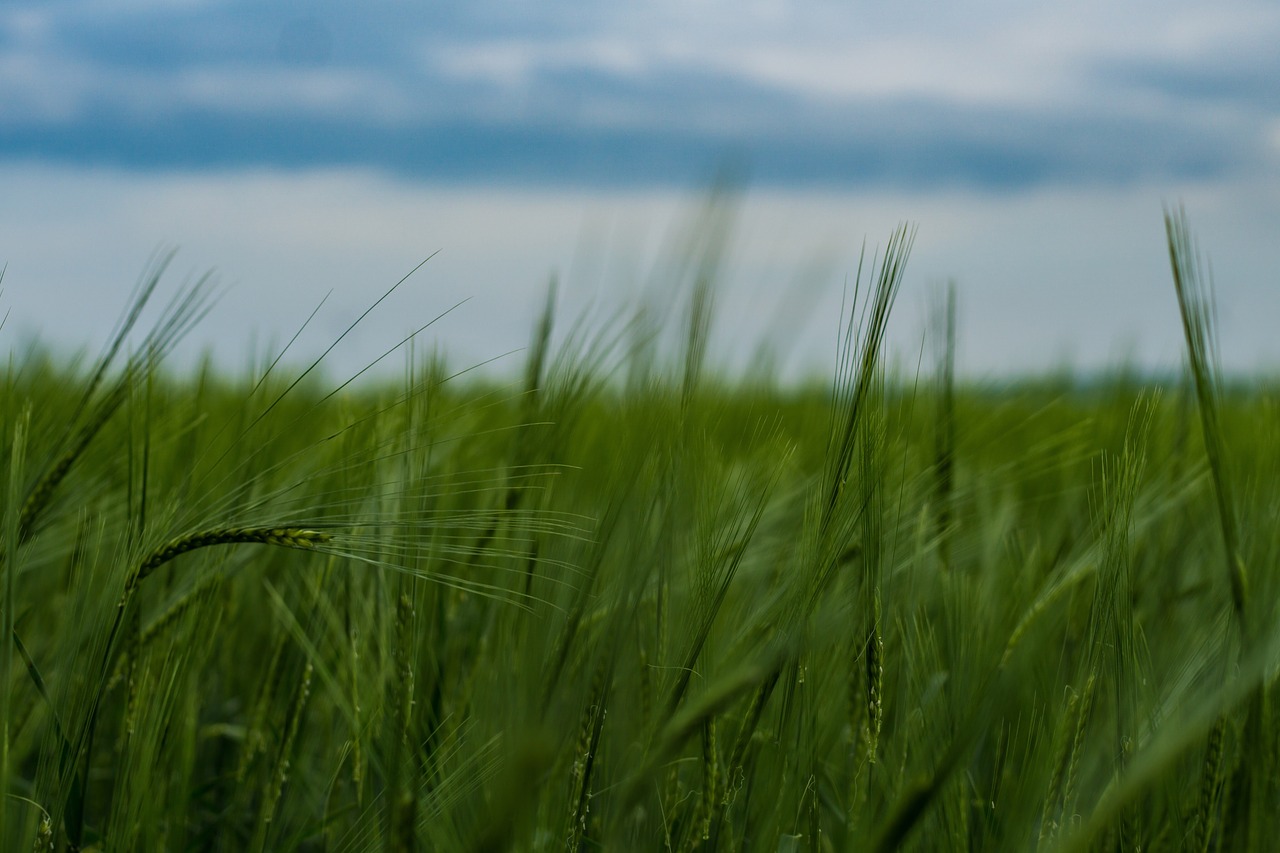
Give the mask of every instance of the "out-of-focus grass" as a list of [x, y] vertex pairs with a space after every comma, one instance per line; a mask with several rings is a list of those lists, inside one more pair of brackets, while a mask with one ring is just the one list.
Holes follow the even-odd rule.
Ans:
[[[954, 292], [939, 309], [937, 374], [908, 380], [885, 374], [882, 339], [913, 236], [906, 228], [865, 259], [849, 303], [832, 384], [816, 390], [726, 381], [705, 371], [721, 231], [711, 228], [689, 247], [681, 356], [659, 358], [651, 314], [596, 330], [579, 324], [554, 345], [554, 294], [536, 328], [523, 377], [509, 388], [451, 375], [440, 360], [411, 360], [403, 382], [345, 386], [285, 376], [166, 375], [159, 361], [202, 310], [200, 287], [174, 301], [145, 347], [112, 346], [87, 370], [58, 366], [34, 352], [3, 377], [5, 666], [1, 846], [7, 850], [418, 850], [1267, 849], [1276, 822], [1275, 623], [1279, 451], [1273, 386], [1225, 388], [1214, 364], [1212, 313], [1184, 219], [1169, 217], [1170, 250], [1191, 353], [1187, 381], [1145, 386], [1125, 376], [1078, 391], [1048, 381], [983, 392], [955, 380]], [[159, 268], [132, 303], [150, 297]]]

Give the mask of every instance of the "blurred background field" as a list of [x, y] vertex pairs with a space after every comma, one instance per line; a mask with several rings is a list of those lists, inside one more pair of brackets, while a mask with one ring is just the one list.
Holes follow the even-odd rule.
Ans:
[[[5, 472], [3, 830], [6, 849], [209, 850], [973, 849], [1268, 849], [1276, 791], [1276, 393], [1268, 380], [1222, 378], [1206, 272], [1179, 212], [1166, 218], [1173, 274], [1168, 296], [1184, 319], [1185, 369], [1164, 380], [1117, 372], [1081, 383], [1066, 375], [991, 387], [956, 380], [955, 293], [937, 292], [923, 355], [905, 371], [885, 361], [886, 333], [915, 232], [906, 225], [869, 253], [847, 293], [827, 382], [783, 385], [765, 369], [730, 378], [708, 369], [719, 242], [713, 217], [671, 270], [676, 309], [661, 317], [644, 305], [602, 324], [558, 315], [552, 290], [515, 380], [461, 371], [417, 340], [389, 350], [402, 375], [342, 378], [264, 358], [243, 373], [166, 369], [162, 362], [209, 306], [208, 282], [167, 286], [159, 257], [101, 357], [70, 366], [37, 348], [13, 355], [4, 388]], [[133, 325], [148, 298], [161, 309], [151, 326]]]

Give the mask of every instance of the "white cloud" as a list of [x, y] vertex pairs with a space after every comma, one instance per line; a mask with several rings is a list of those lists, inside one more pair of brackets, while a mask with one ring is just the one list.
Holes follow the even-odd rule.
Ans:
[[0, 55], [0, 113], [10, 121], [16, 118], [24, 121], [67, 122], [79, 116], [92, 86], [89, 71], [75, 63], [50, 61], [48, 56], [33, 51], [14, 51]]
[[17, 51], [0, 55], [0, 107], [12, 120], [62, 123], [76, 120], [92, 109], [114, 108], [130, 115], [153, 117], [178, 109], [206, 110], [227, 115], [277, 114], [359, 119], [399, 120], [420, 112], [401, 83], [375, 70], [357, 67], [301, 67], [255, 66], [232, 63], [174, 68], [171, 74], [96, 65], [77, 58], [63, 57], [48, 51]]
[[625, 38], [605, 36], [543, 40], [523, 38], [492, 39], [468, 44], [429, 45], [422, 49], [427, 67], [453, 77], [478, 80], [506, 86], [526, 86], [536, 74], [552, 71], [597, 71], [623, 76], [640, 76], [654, 71], [667, 59], [684, 58]]
[[1267, 141], [1272, 149], [1272, 153], [1276, 158], [1276, 162], [1280, 165], [1280, 117], [1269, 122], [1266, 135]]
[[[671, 181], [695, 172], [716, 145], [750, 151], [768, 181], [834, 180], [867, 186], [975, 184], [1024, 186], [1089, 179], [1120, 182], [1150, 175], [1239, 174], [1277, 161], [1280, 135], [1264, 72], [1280, 36], [1280, 6], [1231, 0], [1208, 7], [1192, 0], [1034, 4], [1005, 0], [937, 4], [929, 0], [866, 4], [839, 0], [660, 0], [647, 4], [551, 3], [536, 10], [507, 1], [455, 7], [439, 24], [378, 3], [357, 12], [319, 11], [334, 39], [331, 66], [278, 64], [275, 39], [285, 8], [250, 20], [243, 4], [103, 4], [88, 1], [0, 10], [0, 123], [37, 128], [10, 149], [31, 157], [44, 151], [46, 131], [63, 158], [117, 163], [153, 141], [138, 118], [177, 122], [194, 112], [203, 126], [206, 152], [148, 149], [133, 161], [140, 170], [208, 159], [289, 165], [299, 162], [289, 133], [315, 132], [303, 119], [320, 118], [337, 130], [306, 147], [310, 159], [347, 162], [365, 155], [346, 128], [368, 133], [369, 167], [476, 180], [595, 181]], [[156, 32], [194, 34], [190, 57], [171, 42], [147, 41], [149, 15], [164, 23]], [[431, 120], [461, 128], [474, 147], [462, 156]], [[273, 134], [253, 139], [246, 119], [271, 118]], [[123, 43], [147, 54], [134, 63]], [[104, 23], [101, 35], [84, 21]]]
[[1120, 6], [1108, 1], [1061, 6], [963, 3], [903, 12], [900, 19], [867, 13], [867, 6], [821, 4], [801, 15], [795, 3], [646, 4], [645, 11], [619, 11], [587, 30], [554, 31], [542, 36], [462, 37], [444, 44], [435, 42], [423, 53], [428, 64], [445, 74], [510, 87], [528, 86], [540, 75], [569, 69], [635, 78], [665, 72], [709, 72], [806, 97], [925, 97], [960, 103], [1048, 105], [1058, 101], [1085, 102], [1108, 98], [1107, 83], [1092, 72], [1103, 61], [1156, 59], [1189, 63], [1224, 57], [1265, 56], [1280, 36], [1280, 10], [1259, 4], [1201, 5], [1145, 2]]
[[171, 107], [180, 106], [214, 110], [233, 115], [282, 112], [300, 115], [359, 118], [400, 119], [412, 114], [413, 109], [400, 84], [375, 71], [351, 67], [287, 68], [240, 65], [221, 65], [184, 69], [168, 80], [148, 81], [154, 97]]
[[36, 7], [15, 7], [0, 12], [0, 29], [11, 41], [24, 45], [45, 41], [53, 31], [53, 17], [49, 10]]

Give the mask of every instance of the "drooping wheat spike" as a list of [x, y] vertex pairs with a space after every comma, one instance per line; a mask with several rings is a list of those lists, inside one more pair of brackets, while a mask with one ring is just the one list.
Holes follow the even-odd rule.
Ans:
[[140, 563], [128, 586], [130, 591], [162, 565], [185, 553], [206, 547], [218, 545], [259, 543], [304, 550], [311, 550], [331, 540], [331, 535], [327, 532], [293, 527], [233, 527], [229, 528], [215, 528], [185, 535], [171, 540], [154, 551]]

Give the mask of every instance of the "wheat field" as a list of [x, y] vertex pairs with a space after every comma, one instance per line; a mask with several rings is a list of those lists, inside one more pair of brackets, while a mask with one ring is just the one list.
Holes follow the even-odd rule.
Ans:
[[[849, 295], [830, 376], [786, 386], [763, 374], [728, 378], [707, 366], [714, 314], [713, 240], [694, 247], [677, 352], [658, 347], [642, 313], [614, 324], [564, 326], [550, 297], [515, 380], [482, 379], [401, 346], [402, 378], [352, 381], [282, 359], [233, 377], [208, 366], [176, 374], [164, 362], [209, 308], [209, 282], [169, 289], [164, 255], [149, 268], [100, 356], [60, 362], [38, 346], [11, 356], [0, 409], [4, 440], [3, 637], [0, 849], [73, 851], [1106, 850], [1270, 850], [1280, 829], [1277, 714], [1280, 413], [1274, 383], [1220, 374], [1210, 287], [1184, 214], [1167, 212], [1172, 299], [1181, 307], [1188, 355], [1183, 375], [1150, 380], [1128, 374], [976, 386], [956, 378], [955, 291], [940, 299], [923, 368], [908, 376], [885, 365], [885, 336], [915, 234], [905, 226], [867, 256]], [[138, 318], [157, 299], [166, 306], [146, 330]]]

